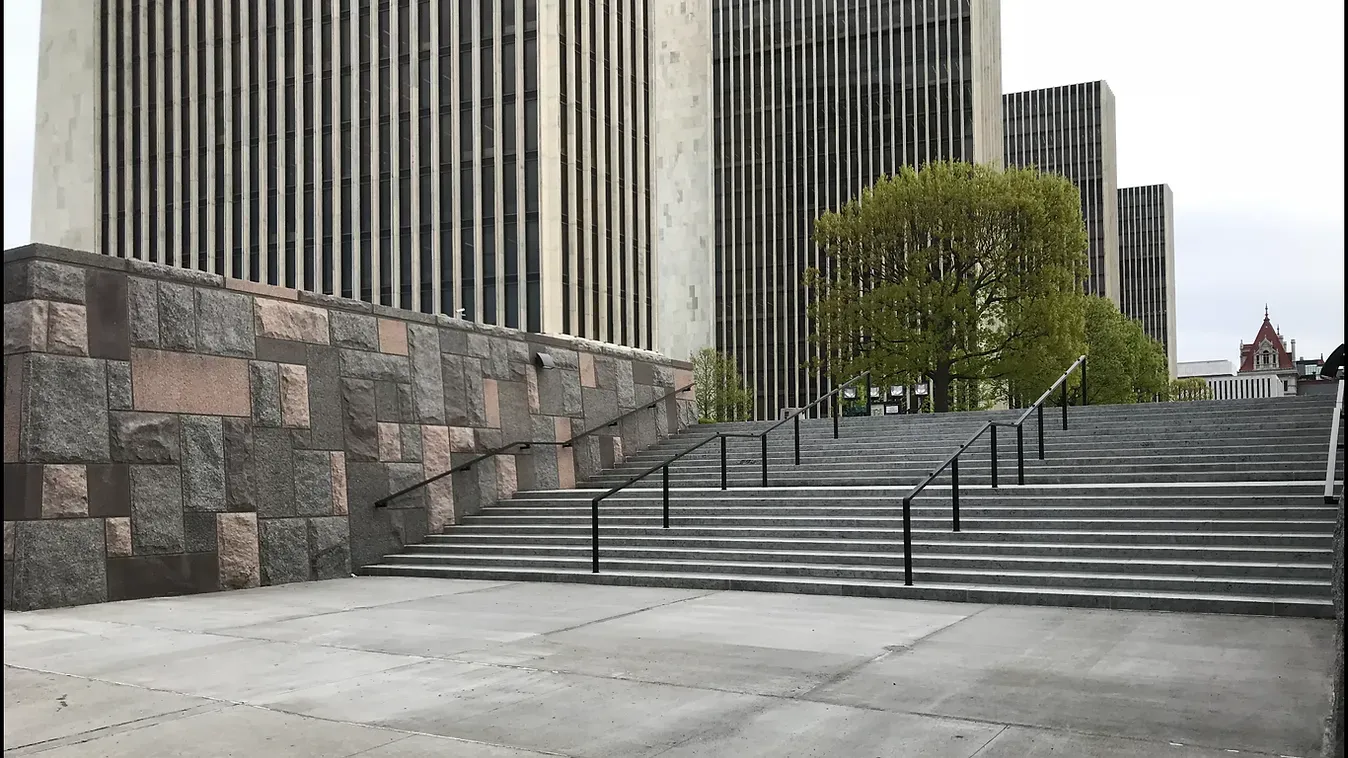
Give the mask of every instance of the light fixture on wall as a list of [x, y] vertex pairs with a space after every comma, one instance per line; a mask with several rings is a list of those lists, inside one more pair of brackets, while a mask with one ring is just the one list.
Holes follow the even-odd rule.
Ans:
[[842, 392], [842, 397], [846, 399], [852, 400], [857, 398], [857, 388], [850, 386], [844, 388]]
[[535, 364], [542, 369], [552, 369], [556, 367], [555, 361], [548, 353], [542, 352], [537, 352], [535, 355]]

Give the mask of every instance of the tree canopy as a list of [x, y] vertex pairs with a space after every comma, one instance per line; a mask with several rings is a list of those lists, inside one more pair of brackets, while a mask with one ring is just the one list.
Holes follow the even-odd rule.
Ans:
[[1088, 348], [1088, 390], [1090, 404], [1117, 404], [1169, 399], [1171, 386], [1166, 353], [1160, 343], [1148, 336], [1138, 322], [1123, 315], [1111, 301], [1101, 297], [1086, 297], [1086, 324]]
[[806, 272], [805, 282], [815, 296], [810, 313], [816, 324], [815, 339], [831, 373], [841, 379], [869, 369], [877, 380], [910, 383], [924, 377], [930, 380], [933, 407], [937, 412], [983, 404], [991, 386], [1035, 398], [1085, 348], [1086, 312], [1081, 287], [1087, 268], [1087, 242], [1077, 189], [1066, 179], [1023, 168], [1002, 169], [964, 163], [934, 163], [882, 178], [836, 212], [826, 213], [816, 221], [815, 237], [824, 254], [822, 267]]
[[693, 360], [696, 404], [700, 420], [710, 422], [740, 421], [750, 419], [752, 411], [753, 397], [747, 388], [734, 359], [709, 347], [704, 348], [694, 355]]

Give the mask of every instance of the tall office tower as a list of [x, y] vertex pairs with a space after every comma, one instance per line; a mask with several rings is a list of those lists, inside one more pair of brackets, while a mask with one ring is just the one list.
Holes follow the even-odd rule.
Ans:
[[1141, 323], [1145, 332], [1165, 346], [1171, 377], [1175, 376], [1177, 365], [1173, 195], [1168, 185], [1162, 184], [1118, 189], [1119, 220], [1118, 225], [1121, 283], [1121, 312]]
[[[415, 310], [453, 314], [487, 323], [683, 353], [711, 340], [687, 325], [708, 322], [711, 207], [682, 205], [660, 194], [662, 181], [681, 196], [710, 196], [710, 37], [696, 1], [671, 9], [649, 0], [246, 0], [45, 0], [43, 8], [33, 226], [34, 239]], [[675, 297], [660, 298], [657, 270], [680, 283]], [[676, 81], [667, 103], [651, 85]], [[660, 321], [680, 324], [667, 338], [659, 332]]]
[[1105, 82], [1098, 81], [1008, 94], [1003, 97], [1007, 165], [1038, 167], [1042, 172], [1065, 176], [1080, 190], [1082, 211], [1089, 240], [1089, 276], [1086, 292], [1107, 297], [1117, 305], [1120, 301], [1117, 190], [1117, 161], [1114, 95]]
[[816, 350], [807, 340], [813, 328], [806, 311], [812, 294], [802, 286], [802, 274], [822, 261], [811, 236], [814, 220], [824, 211], [837, 209], [878, 178], [905, 166], [950, 159], [1002, 165], [999, 0], [766, 0], [715, 0], [716, 244], [717, 345], [736, 359], [755, 395], [757, 418], [771, 418], [820, 396], [830, 386], [824, 373], [804, 368]]

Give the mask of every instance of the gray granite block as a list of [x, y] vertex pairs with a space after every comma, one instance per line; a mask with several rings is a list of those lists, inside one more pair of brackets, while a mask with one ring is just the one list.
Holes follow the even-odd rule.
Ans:
[[279, 369], [277, 363], [250, 361], [249, 366], [252, 420], [256, 426], [280, 427], [282, 422], [280, 395]]
[[345, 441], [348, 458], [352, 460], [377, 461], [379, 456], [375, 400], [375, 385], [373, 381], [354, 379], [342, 379], [342, 410]]
[[110, 414], [111, 457], [114, 462], [142, 464], [160, 464], [175, 463], [180, 460], [179, 427], [178, 416], [170, 414], [124, 411], [117, 411]]
[[271, 585], [310, 580], [308, 533], [306, 518], [261, 518], [259, 522], [259, 544], [261, 584]]
[[340, 349], [341, 362], [340, 367], [342, 377], [407, 383], [411, 381], [411, 373], [408, 359], [402, 356], [347, 349]]
[[331, 454], [327, 451], [308, 451], [298, 450], [294, 452], [295, 500], [297, 515], [308, 516], [324, 516], [331, 515], [333, 511], [333, 490]]
[[379, 351], [378, 320], [371, 316], [334, 310], [330, 315], [331, 344], [339, 348], [351, 348], [375, 352]]
[[158, 299], [159, 291], [158, 282], [148, 279], [132, 277], [128, 281], [128, 314], [130, 329], [130, 338], [132, 346], [149, 347], [158, 347], [160, 343], [160, 332]]
[[129, 361], [123, 361], [109, 360], [106, 365], [108, 388], [108, 405], [111, 410], [130, 410], [133, 406], [133, 400], [131, 378], [131, 365]]
[[442, 425], [447, 423], [443, 389], [442, 365], [439, 347], [439, 335], [436, 328], [422, 325], [410, 325], [408, 332], [412, 384], [410, 388], [412, 396], [414, 417], [406, 420], [426, 424]]
[[225, 462], [226, 502], [227, 510], [235, 512], [257, 511], [257, 479], [255, 459], [255, 443], [252, 424], [247, 420], [239, 418], [224, 418], [223, 423]]
[[238, 357], [252, 357], [255, 349], [252, 297], [244, 294], [214, 289], [196, 289], [196, 302], [198, 347], [202, 352], [215, 355]]
[[103, 602], [107, 600], [105, 533], [102, 518], [23, 521], [16, 524], [14, 561], [5, 561], [6, 589], [6, 609], [28, 610]]
[[131, 469], [132, 541], [134, 555], [180, 553], [185, 551], [185, 539], [183, 518], [181, 473], [177, 465], [133, 465]]
[[183, 483], [185, 507], [190, 511], [218, 512], [227, 510], [223, 419], [215, 416], [182, 416], [181, 423]]
[[254, 457], [257, 475], [257, 509], [260, 518], [288, 517], [297, 515], [296, 487], [292, 440], [289, 430], [264, 427], [254, 427]]
[[165, 349], [185, 351], [196, 351], [196, 306], [193, 287], [167, 282], [159, 282], [159, 308], [160, 344]]
[[29, 462], [107, 462], [109, 458], [107, 378], [103, 361], [81, 357], [31, 354], [22, 358], [26, 371], [23, 387], [24, 424], [20, 437], [20, 457]]
[[308, 518], [308, 526], [310, 574], [314, 579], [321, 580], [349, 577], [351, 573], [351, 559], [349, 545], [349, 528], [347, 519], [342, 517]]

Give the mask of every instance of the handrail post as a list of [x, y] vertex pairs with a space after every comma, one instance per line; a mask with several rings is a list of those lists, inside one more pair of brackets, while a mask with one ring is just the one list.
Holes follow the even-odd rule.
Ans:
[[1081, 365], [1081, 378], [1082, 406], [1088, 405], [1087, 380], [1087, 356], [1082, 356]]
[[794, 449], [795, 465], [799, 466], [801, 461], [800, 456], [800, 416], [796, 415], [794, 418]]
[[995, 423], [990, 427], [991, 439], [991, 485], [993, 489], [998, 488], [998, 468], [997, 445], [997, 427]]
[[958, 455], [952, 460], [952, 527], [954, 532], [960, 532], [959, 491], [959, 460]]
[[721, 490], [727, 490], [727, 458], [726, 437], [722, 434], [719, 435], [720, 449], [721, 483]]
[[670, 522], [669, 495], [669, 466], [665, 465], [662, 469], [663, 489], [663, 528], [669, 528]]
[[838, 419], [841, 408], [841, 392], [833, 396], [831, 403], [833, 420], [833, 439], [839, 439], [839, 421]]
[[1045, 460], [1044, 432], [1044, 414], [1042, 403], [1037, 406], [1038, 447], [1040, 460]]
[[1062, 383], [1062, 423], [1064, 432], [1068, 429], [1068, 383], [1065, 378]]
[[912, 586], [912, 551], [911, 528], [911, 498], [905, 497], [902, 502], [903, 533], [904, 549], [904, 564], [905, 586]]
[[761, 486], [765, 489], [768, 485], [768, 441], [767, 434], [765, 433], [760, 437], [761, 457]]
[[600, 498], [597, 497], [592, 500], [592, 551], [592, 573], [596, 574], [600, 573], [599, 543], [599, 508]]
[[1023, 438], [1023, 425], [1016, 425], [1017, 447], [1017, 469], [1018, 485], [1025, 485]]

